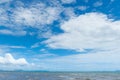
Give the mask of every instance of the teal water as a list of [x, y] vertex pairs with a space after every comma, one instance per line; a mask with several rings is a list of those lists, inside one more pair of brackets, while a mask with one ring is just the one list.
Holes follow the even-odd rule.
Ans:
[[120, 72], [0, 72], [0, 80], [120, 80]]

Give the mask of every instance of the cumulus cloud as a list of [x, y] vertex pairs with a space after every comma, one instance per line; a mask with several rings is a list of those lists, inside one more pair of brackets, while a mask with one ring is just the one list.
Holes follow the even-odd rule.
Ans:
[[61, 28], [64, 32], [64, 33], [57, 35], [53, 36], [45, 42], [49, 47], [53, 48], [70, 49], [77, 51], [84, 51], [86, 49], [103, 50], [114, 50], [114, 49], [119, 47], [118, 44], [119, 42], [120, 44], [120, 36], [119, 38], [120, 33], [120, 29], [119, 27], [120, 23], [119, 19], [118, 21], [114, 21], [113, 19], [109, 19], [107, 16], [107, 15], [100, 13], [88, 13], [84, 14], [69, 20], [64, 22], [61, 26]]
[[4, 57], [0, 56], [0, 64], [7, 65], [28, 65], [29, 63], [25, 60], [27, 59], [22, 58], [16, 59], [9, 53], [7, 53], [7, 55], [6, 53]]
[[11, 53], [12, 50], [17, 49], [26, 49], [26, 47], [25, 46], [21, 46], [11, 45], [2, 45], [1, 43], [0, 48], [0, 55], [3, 55], [7, 53]]

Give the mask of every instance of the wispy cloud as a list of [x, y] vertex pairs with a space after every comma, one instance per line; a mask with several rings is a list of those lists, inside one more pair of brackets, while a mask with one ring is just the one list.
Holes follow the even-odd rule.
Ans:
[[16, 24], [29, 26], [34, 27], [40, 28], [41, 25], [51, 24], [54, 20], [57, 20], [59, 13], [59, 8], [55, 7], [47, 6], [45, 4], [41, 3], [39, 4], [33, 5], [28, 8], [24, 8], [22, 7], [15, 10], [13, 16], [14, 20]]
[[77, 1], [75, 0], [60, 0], [63, 2], [61, 3], [68, 4], [75, 3]]
[[40, 58], [45, 58], [56, 57], [57, 55], [56, 54], [48, 53], [43, 53], [45, 54], [40, 54], [35, 57]]
[[13, 49], [15, 49], [19, 48], [20, 50], [20, 48], [23, 49], [27, 47], [21, 46], [16, 46], [4, 45], [0, 45], [0, 48], [9, 49], [7, 48]]
[[[50, 33], [48, 26], [45, 25], [49, 25], [51, 24], [55, 21], [59, 19], [60, 14], [62, 10], [63, 9], [59, 6], [57, 6], [53, 4], [52, 6], [48, 6], [47, 4], [40, 2], [39, 3], [31, 4], [27, 7], [24, 7], [24, 2], [23, 5], [18, 5], [17, 7], [13, 8], [9, 6], [5, 7], [3, 5], [3, 8], [0, 8], [0, 17], [1, 15], [0, 20], [1, 20], [0, 22], [0, 26], [4, 27], [2, 28], [0, 32], [2, 34], [11, 35], [15, 36], [13, 35], [18, 35], [18, 36], [22, 35], [26, 35], [28, 27], [29, 28], [33, 28], [38, 29], [39, 32], [38, 33], [41, 31], [42, 33], [42, 31], [47, 33], [48, 30]], [[4, 29], [5, 28], [9, 28], [8, 29]]]
[[0, 29], [0, 34], [10, 35], [17, 36], [21, 36], [26, 35], [26, 31], [14, 31], [6, 29], [2, 29], [1, 31]]

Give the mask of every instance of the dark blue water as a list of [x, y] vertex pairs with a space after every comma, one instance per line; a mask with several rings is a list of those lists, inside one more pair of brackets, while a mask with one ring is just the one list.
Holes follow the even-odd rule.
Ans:
[[77, 73], [73, 72], [0, 72], [0, 80], [120, 80], [120, 73], [118, 72], [75, 72]]

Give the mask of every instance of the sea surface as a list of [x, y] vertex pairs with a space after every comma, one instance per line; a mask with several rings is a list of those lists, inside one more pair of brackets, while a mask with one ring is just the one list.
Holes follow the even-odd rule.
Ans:
[[0, 80], [120, 80], [120, 72], [0, 72]]

